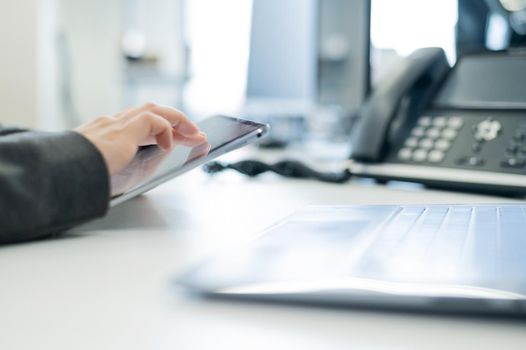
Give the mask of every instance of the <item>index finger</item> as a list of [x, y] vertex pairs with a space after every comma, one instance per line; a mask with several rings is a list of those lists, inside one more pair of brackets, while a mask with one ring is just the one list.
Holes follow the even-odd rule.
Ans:
[[167, 106], [158, 105], [153, 103], [147, 103], [142, 106], [128, 110], [119, 117], [125, 118], [132, 117], [145, 112], [152, 112], [160, 116], [170, 122], [173, 128], [180, 134], [184, 136], [192, 136], [198, 134], [199, 130], [198, 126], [194, 123], [188, 118], [180, 111], [174, 108]]

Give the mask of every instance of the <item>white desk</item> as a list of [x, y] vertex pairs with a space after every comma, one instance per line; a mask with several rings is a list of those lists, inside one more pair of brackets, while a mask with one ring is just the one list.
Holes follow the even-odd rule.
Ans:
[[190, 264], [208, 253], [246, 238], [291, 212], [310, 204], [421, 203], [502, 202], [507, 199], [432, 191], [406, 191], [360, 184], [332, 185], [313, 182], [288, 180], [269, 175], [254, 181], [234, 174], [224, 174], [212, 179], [195, 171], [112, 210], [106, 218], [79, 228], [59, 239], [0, 247], [0, 349], [219, 349], [223, 348], [244, 349], [451, 349], [524, 349], [526, 345], [526, 322], [350, 310], [338, 310], [202, 300], [175, 293], [169, 283]]

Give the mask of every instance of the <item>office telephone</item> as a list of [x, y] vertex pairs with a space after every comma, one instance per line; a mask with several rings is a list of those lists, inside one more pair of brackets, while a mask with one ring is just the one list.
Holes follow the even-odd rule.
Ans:
[[250, 176], [256, 176], [267, 171], [272, 171], [284, 176], [299, 178], [315, 178], [319, 180], [340, 183], [347, 181], [352, 176], [370, 177], [383, 181], [392, 180], [413, 181], [436, 187], [522, 196], [526, 195], [526, 54], [520, 51], [464, 55], [451, 69], [442, 48], [424, 48], [413, 53], [379, 83], [361, 109], [360, 118], [354, 128], [351, 139], [351, 156], [346, 171], [341, 173], [323, 173], [317, 172], [296, 161], [285, 160], [275, 164], [268, 164], [253, 160], [247, 160], [232, 164], [212, 164], [204, 170], [210, 173], [216, 173], [226, 169], [233, 169]]
[[526, 53], [518, 51], [464, 55], [451, 69], [442, 48], [426, 48], [418, 50], [407, 58], [379, 84], [361, 109], [360, 118], [353, 130], [349, 171], [354, 174], [384, 180], [409, 180], [440, 187], [521, 195], [526, 194]]

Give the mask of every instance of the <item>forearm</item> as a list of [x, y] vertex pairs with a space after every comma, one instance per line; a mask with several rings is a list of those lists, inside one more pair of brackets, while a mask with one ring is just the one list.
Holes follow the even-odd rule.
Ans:
[[20, 132], [0, 137], [0, 243], [28, 240], [52, 234], [94, 218], [104, 215], [108, 208], [110, 188], [108, 172], [103, 158], [94, 146], [82, 136], [74, 132], [53, 133], [35, 132]]

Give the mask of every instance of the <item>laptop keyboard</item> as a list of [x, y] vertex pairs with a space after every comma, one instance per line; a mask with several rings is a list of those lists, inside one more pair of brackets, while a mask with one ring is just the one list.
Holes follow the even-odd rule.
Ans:
[[526, 273], [526, 206], [512, 205], [497, 206], [493, 205], [467, 206], [430, 206], [426, 207], [412, 206], [398, 207], [395, 212], [375, 228], [367, 248], [363, 252], [359, 261], [352, 269], [355, 274], [368, 276], [375, 275], [387, 276], [397, 280], [404, 279], [457, 280], [474, 279], [480, 281], [493, 280], [504, 276], [508, 278], [518, 277]]
[[256, 274], [270, 280], [305, 280], [348, 277], [382, 281], [405, 282], [444, 283], [506, 289], [520, 291], [526, 289], [526, 205], [505, 204], [501, 205], [461, 205], [397, 206], [393, 205], [361, 206], [332, 206], [310, 207], [296, 213], [270, 228], [259, 238], [240, 251], [239, 255], [230, 256], [232, 266], [242, 270], [249, 276]]

